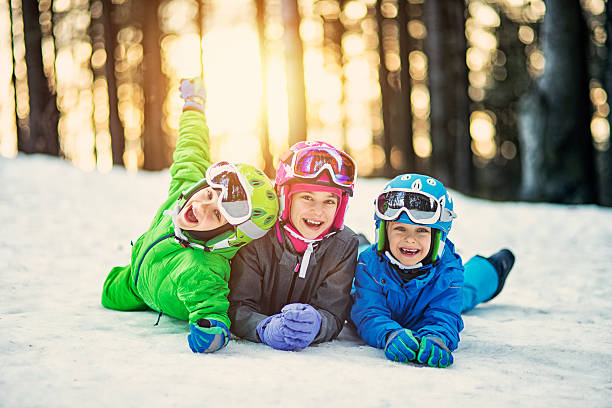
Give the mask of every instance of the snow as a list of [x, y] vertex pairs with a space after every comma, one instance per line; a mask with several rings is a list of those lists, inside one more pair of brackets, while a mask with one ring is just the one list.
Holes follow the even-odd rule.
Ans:
[[[84, 172], [57, 158], [21, 155], [14, 159], [0, 158], [0, 266], [0, 407], [196, 407], [207, 406], [372, 407], [427, 406], [518, 407], [612, 407], [612, 208], [484, 201], [455, 193], [455, 208], [459, 215], [450, 234], [464, 260], [477, 253], [487, 255], [506, 245], [514, 251], [518, 260], [501, 295], [464, 316], [465, 325], [453, 366], [445, 370], [388, 362], [382, 351], [369, 347], [345, 331], [338, 340], [294, 352], [279, 352], [263, 345], [235, 339], [222, 351], [211, 355], [195, 355], [187, 348], [187, 323], [164, 315], [156, 327], [156, 312], [121, 312], [104, 309], [99, 302], [102, 284], [111, 267], [129, 262], [130, 241], [144, 231], [165, 195], [169, 173], [130, 173], [118, 168], [108, 173]], [[373, 239], [372, 199], [385, 180], [360, 180], [347, 215], [347, 225]]]

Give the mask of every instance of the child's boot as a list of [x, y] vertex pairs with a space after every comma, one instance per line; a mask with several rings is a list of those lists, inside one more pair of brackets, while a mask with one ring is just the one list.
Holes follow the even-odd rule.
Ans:
[[486, 258], [494, 267], [497, 273], [498, 277], [498, 286], [494, 294], [486, 301], [489, 301], [497, 296], [502, 290], [506, 280], [515, 261], [515, 257], [513, 253], [508, 249], [505, 248]]

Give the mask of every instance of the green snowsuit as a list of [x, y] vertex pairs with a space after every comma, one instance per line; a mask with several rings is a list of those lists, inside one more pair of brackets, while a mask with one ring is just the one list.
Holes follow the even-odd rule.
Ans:
[[227, 297], [229, 292], [230, 260], [239, 248], [233, 247], [206, 252], [200, 249], [181, 246], [174, 237], [174, 228], [171, 217], [163, 212], [175, 207], [181, 193], [205, 177], [206, 170], [210, 164], [208, 128], [203, 113], [189, 110], [182, 113], [179, 124], [179, 132], [170, 172], [172, 177], [167, 200], [160, 207], [148, 230], [133, 245], [130, 265], [112, 268], [104, 284], [102, 295], [102, 306], [117, 310], [142, 310], [151, 309], [193, 323], [202, 318], [219, 320], [230, 328], [230, 321], [227, 314], [229, 303]]

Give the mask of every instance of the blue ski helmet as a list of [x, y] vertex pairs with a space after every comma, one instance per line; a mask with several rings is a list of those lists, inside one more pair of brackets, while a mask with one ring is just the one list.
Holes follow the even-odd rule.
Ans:
[[374, 201], [375, 207], [374, 217], [378, 240], [377, 249], [382, 252], [387, 245], [386, 230], [386, 221], [394, 221], [414, 225], [424, 225], [432, 228], [431, 262], [442, 256], [447, 236], [451, 229], [453, 219], [457, 217], [453, 211], [453, 201], [443, 184], [435, 178], [418, 174], [403, 174], [396, 177], [387, 183]]

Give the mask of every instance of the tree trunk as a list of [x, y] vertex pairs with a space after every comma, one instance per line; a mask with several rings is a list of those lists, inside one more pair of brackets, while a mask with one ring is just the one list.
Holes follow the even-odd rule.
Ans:
[[117, 83], [115, 72], [115, 52], [117, 45], [117, 32], [115, 24], [112, 17], [112, 9], [113, 5], [111, 0], [103, 0], [103, 8], [102, 21], [104, 29], [104, 44], [107, 57], [105, 65], [105, 74], [108, 88], [109, 106], [109, 128], [111, 136], [111, 144], [113, 164], [123, 166], [123, 157], [125, 146], [124, 131], [122, 123], [119, 117], [118, 106]]
[[[611, 143], [612, 139], [609, 135], [607, 142], [602, 151], [598, 152], [598, 179], [599, 183], [597, 204], [608, 206], [612, 206], [612, 148]], [[608, 3], [606, 11], [606, 24], [605, 24], [607, 35], [606, 41], [607, 55], [605, 61], [603, 80], [605, 90], [608, 96], [608, 105], [612, 104], [612, 12], [612, 6]], [[608, 111], [608, 123], [611, 123], [612, 117]]]
[[143, 85], [145, 98], [143, 143], [144, 159], [143, 169], [148, 170], [160, 170], [169, 166], [170, 162], [169, 148], [166, 135], [163, 130], [162, 124], [163, 118], [163, 104], [166, 86], [163, 74], [161, 70], [161, 31], [159, 25], [158, 11], [160, 0], [149, 0], [146, 5], [142, 4], [143, 52], [143, 64], [144, 76]]
[[15, 26], [14, 22], [16, 17], [12, 7], [11, 1], [9, 1], [9, 17], [11, 29], [11, 45], [12, 67], [11, 79], [14, 89], [13, 95], [14, 97], [14, 107], [16, 123], [16, 127], [17, 141], [24, 140], [29, 138], [29, 127], [25, 126], [28, 122], [23, 123], [22, 119], [19, 118], [18, 109], [18, 100], [17, 85], [16, 68], [17, 64], [15, 50], [15, 35], [14, 30]]
[[545, 70], [533, 90], [521, 100], [521, 115], [519, 119], [519, 134], [521, 142], [522, 164], [521, 197], [526, 200], [566, 203], [586, 203], [595, 201], [595, 171], [593, 150], [589, 124], [590, 120], [586, 46], [589, 40], [586, 24], [579, 2], [552, 0], [547, 3], [547, 9], [542, 26], [542, 42], [546, 65]]
[[275, 174], [274, 165], [272, 156], [270, 152], [269, 141], [269, 131], [267, 101], [267, 59], [265, 35], [265, 19], [266, 13], [265, 0], [256, 0], [258, 38], [261, 67], [261, 81], [262, 93], [259, 117], [259, 131], [260, 147], [264, 164], [264, 173], [274, 180]]
[[472, 155], [470, 147], [468, 82], [466, 60], [465, 17], [465, 2], [461, 0], [447, 1], [429, 0], [424, 2], [424, 16], [427, 32], [424, 46], [428, 59], [428, 69], [430, 100], [430, 115], [432, 150], [431, 165], [433, 176], [441, 179], [446, 185], [464, 192], [470, 192], [472, 188]]
[[401, 86], [399, 102], [400, 112], [399, 117], [400, 137], [398, 141], [398, 146], [402, 155], [402, 166], [397, 170], [402, 173], [415, 172], [415, 153], [413, 145], [411, 97], [412, 88], [411, 83], [409, 56], [412, 49], [412, 41], [408, 31], [409, 12], [408, 7], [407, 0], [400, 0], [398, 6], [399, 42], [401, 66], [400, 78]]
[[287, 87], [288, 98], [289, 144], [292, 145], [300, 141], [306, 140], [307, 134], [306, 109], [306, 102], [304, 78], [303, 53], [303, 48], [299, 32], [300, 18], [297, 0], [283, 0], [282, 7], [282, 11], [285, 30], [284, 37], [286, 67]]
[[24, 37], [26, 53], [25, 58], [27, 66], [27, 79], [29, 91], [29, 131], [21, 131], [17, 149], [26, 153], [42, 153], [55, 156], [59, 156], [59, 141], [57, 128], [59, 117], [59, 113], [56, 103], [56, 97], [50, 91], [43, 67], [41, 42], [42, 34], [39, 19], [40, 15], [37, 1], [23, 1], [22, 6], [24, 29]]
[[385, 49], [384, 26], [386, 23], [381, 8], [382, 4], [382, 0], [378, 0], [376, 7], [376, 15], [378, 30], [378, 37], [379, 43], [378, 47], [379, 53], [379, 83], [381, 91], [383, 126], [382, 145], [385, 156], [385, 163], [382, 172], [382, 176], [390, 178], [394, 176], [395, 172], [392, 167], [390, 162], [391, 152], [393, 145], [393, 140], [392, 135], [393, 131], [392, 108], [395, 102], [393, 90], [389, 82], [390, 74], [385, 62]]

